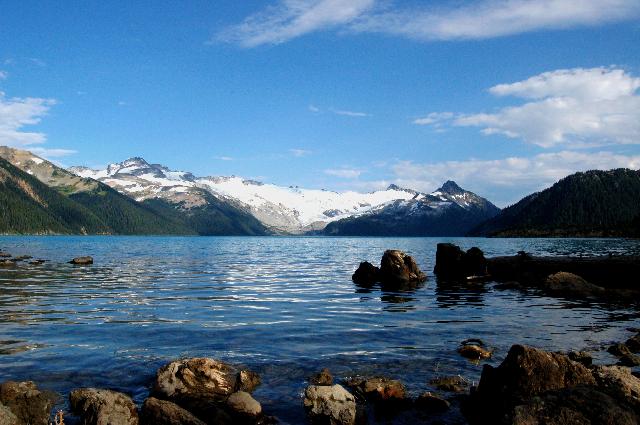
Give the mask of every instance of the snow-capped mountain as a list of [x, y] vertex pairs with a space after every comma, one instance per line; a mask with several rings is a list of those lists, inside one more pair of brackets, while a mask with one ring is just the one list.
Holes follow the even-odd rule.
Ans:
[[106, 169], [94, 170], [84, 167], [73, 167], [68, 170], [83, 177], [96, 179], [140, 201], [159, 198], [187, 209], [206, 203], [206, 193], [240, 207], [249, 212], [274, 232], [298, 234], [322, 229], [330, 222], [380, 211], [385, 208], [427, 204], [432, 209], [445, 208], [453, 203], [463, 208], [470, 208], [477, 200], [469, 192], [437, 191], [429, 195], [391, 185], [387, 189], [368, 193], [344, 192], [278, 186], [232, 176], [218, 177], [197, 177], [188, 172], [174, 171], [159, 164], [150, 164], [141, 158], [132, 158], [120, 163], [110, 164]]

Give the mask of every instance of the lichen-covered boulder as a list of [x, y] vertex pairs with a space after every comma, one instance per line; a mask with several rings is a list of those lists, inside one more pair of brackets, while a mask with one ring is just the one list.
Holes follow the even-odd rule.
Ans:
[[158, 399], [153, 397], [150, 397], [145, 400], [141, 410], [140, 421], [142, 425], [207, 425], [191, 413], [172, 402]]
[[12, 412], [9, 408], [0, 403], [0, 425], [20, 425], [20, 423], [18, 419]]
[[305, 390], [304, 399], [304, 405], [311, 423], [316, 424], [343, 425], [353, 425], [356, 420], [356, 404], [354, 396], [340, 385], [337, 384], [332, 386], [321, 386], [311, 385]]
[[139, 421], [137, 410], [135, 405], [130, 397], [126, 395], [112, 390], [91, 388], [74, 389], [70, 394], [69, 398], [71, 410], [81, 417], [83, 425], [138, 425]]
[[[30, 381], [20, 382], [8, 381], [0, 385], [0, 403], [14, 415], [20, 425], [48, 425], [49, 419], [53, 405], [53, 395], [39, 390], [34, 382]], [[10, 418], [6, 420], [14, 420]]]

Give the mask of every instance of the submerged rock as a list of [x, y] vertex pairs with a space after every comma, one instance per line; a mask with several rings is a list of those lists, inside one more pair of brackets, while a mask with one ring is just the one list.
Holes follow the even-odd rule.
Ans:
[[89, 256], [81, 256], [83, 257], [79, 257], [73, 258], [70, 262], [69, 260], [69, 264], [80, 265], [90, 265], [94, 263], [93, 257]]
[[153, 397], [149, 397], [145, 401], [142, 407], [140, 421], [142, 425], [206, 425], [205, 423], [186, 410], [172, 402], [158, 399]]
[[485, 347], [485, 345], [483, 341], [479, 339], [470, 339], [463, 341], [457, 351], [461, 355], [466, 358], [473, 360], [478, 360], [491, 358], [492, 354], [492, 351]]
[[337, 384], [332, 386], [321, 386], [311, 385], [305, 390], [304, 399], [304, 406], [312, 424], [351, 425], [355, 424], [356, 416], [356, 404], [354, 396], [340, 385]]
[[581, 277], [575, 274], [564, 272], [559, 272], [548, 276], [543, 285], [544, 289], [554, 294], [560, 295], [579, 296], [589, 297], [590, 296], [598, 296], [603, 295], [605, 291], [604, 288], [598, 286], [590, 283]]
[[374, 377], [370, 378], [355, 378], [346, 383], [352, 390], [362, 395], [367, 400], [378, 404], [399, 403], [406, 401], [406, 387], [399, 381], [384, 377]]
[[429, 383], [439, 390], [443, 391], [460, 393], [466, 391], [470, 383], [462, 377], [458, 375], [456, 376], [451, 376], [441, 377], [431, 380]]
[[415, 401], [415, 405], [418, 409], [423, 410], [429, 412], [437, 413], [447, 411], [450, 407], [450, 403], [446, 400], [441, 397], [434, 394], [430, 392], [425, 392], [418, 397]]
[[14, 415], [17, 419], [17, 424], [22, 425], [47, 425], [53, 405], [53, 395], [39, 390], [34, 382], [30, 381], [19, 382], [9, 381], [0, 385], [0, 403]]
[[86, 388], [71, 391], [69, 398], [71, 409], [81, 417], [83, 425], [137, 425], [139, 421], [137, 410], [135, 405], [130, 397], [124, 394], [106, 389]]
[[619, 365], [626, 366], [636, 366], [640, 365], [640, 356], [633, 354], [626, 344], [622, 343], [618, 343], [610, 346], [607, 350], [610, 353], [619, 358]]
[[386, 250], [382, 257], [379, 275], [382, 282], [392, 284], [405, 284], [415, 282], [423, 282], [428, 277], [419, 268], [412, 257], [399, 250]]

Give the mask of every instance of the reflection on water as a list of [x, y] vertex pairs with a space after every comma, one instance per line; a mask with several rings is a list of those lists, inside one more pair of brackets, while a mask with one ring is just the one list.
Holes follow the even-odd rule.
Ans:
[[[385, 374], [404, 380], [412, 394], [431, 389], [427, 383], [438, 374], [460, 374], [472, 381], [478, 381], [482, 365], [468, 362], [455, 352], [460, 342], [468, 338], [480, 338], [497, 349], [492, 364], [500, 363], [512, 343], [525, 343], [552, 350], [597, 349], [608, 342], [627, 338], [627, 326], [640, 326], [636, 306], [623, 303], [604, 305], [582, 300], [552, 299], [534, 291], [496, 290], [493, 284], [444, 284], [431, 277], [423, 285], [401, 288], [355, 286], [350, 276], [362, 260], [376, 261], [386, 249], [395, 248], [412, 254], [424, 271], [432, 271], [437, 242], [454, 242], [466, 249], [477, 245], [489, 255], [510, 255], [520, 250], [538, 254], [640, 253], [639, 242], [625, 240], [405, 238], [158, 238], [118, 237], [1, 237], [0, 247], [16, 255], [27, 254], [52, 260], [42, 265], [0, 270], [0, 379], [33, 379], [44, 387], [64, 393], [78, 386], [101, 386], [127, 391], [139, 402], [143, 401], [156, 368], [171, 359], [183, 356], [211, 356], [246, 365], [262, 374], [264, 383], [255, 394], [267, 410], [288, 423], [304, 423], [300, 398], [307, 376], [326, 366], [339, 378], [360, 374]], [[90, 267], [75, 267], [64, 263], [76, 255], [93, 255], [97, 263]], [[596, 361], [612, 361], [605, 351], [595, 352]]]

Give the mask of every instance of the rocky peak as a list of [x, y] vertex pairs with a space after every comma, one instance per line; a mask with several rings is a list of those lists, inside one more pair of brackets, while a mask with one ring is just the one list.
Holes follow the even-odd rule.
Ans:
[[456, 194], [460, 194], [466, 192], [460, 187], [459, 187], [457, 183], [451, 180], [447, 180], [442, 186], [439, 190], [439, 191], [453, 195]]

